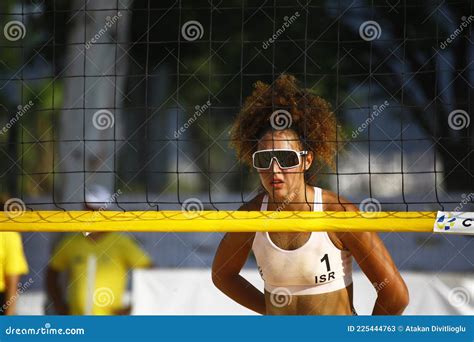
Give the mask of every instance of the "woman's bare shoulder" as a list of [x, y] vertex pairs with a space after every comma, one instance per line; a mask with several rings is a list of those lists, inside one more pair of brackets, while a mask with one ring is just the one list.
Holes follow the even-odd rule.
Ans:
[[241, 211], [258, 211], [260, 210], [262, 201], [265, 194], [265, 193], [262, 192], [257, 195], [248, 202], [245, 203], [241, 206], [240, 206], [238, 210]]
[[350, 201], [344, 197], [337, 194], [331, 191], [323, 189], [323, 195], [322, 193], [323, 198], [324, 210], [327, 211], [358, 211], [359, 209]]

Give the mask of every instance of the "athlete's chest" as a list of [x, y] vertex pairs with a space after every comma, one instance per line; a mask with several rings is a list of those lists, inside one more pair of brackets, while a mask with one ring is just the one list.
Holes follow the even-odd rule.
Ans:
[[293, 233], [273, 233], [269, 232], [269, 237], [273, 243], [278, 247], [284, 250], [295, 250], [301, 247], [307, 243], [311, 236], [311, 232]]
[[274, 234], [272, 239], [270, 233], [257, 233], [254, 243], [253, 249], [261, 276], [269, 284], [281, 286], [282, 285], [319, 285], [331, 282], [337, 279], [342, 279], [349, 269], [351, 260], [348, 255], [335, 247], [326, 232], [313, 232], [308, 235], [304, 234], [298, 235], [293, 234], [293, 241], [291, 242], [291, 235], [285, 234], [278, 235]]

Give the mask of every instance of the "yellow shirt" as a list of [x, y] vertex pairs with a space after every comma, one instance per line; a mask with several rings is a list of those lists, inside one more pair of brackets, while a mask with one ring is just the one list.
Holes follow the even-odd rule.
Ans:
[[100, 315], [114, 315], [114, 310], [122, 308], [123, 295], [126, 288], [128, 271], [133, 268], [148, 267], [151, 263], [151, 259], [130, 237], [119, 233], [106, 233], [96, 241], [86, 237], [82, 234], [73, 234], [62, 240], [55, 249], [50, 261], [50, 266], [54, 271], [68, 271], [68, 301], [70, 314], [77, 315], [89, 314]]
[[24, 255], [21, 234], [14, 232], [0, 232], [0, 292], [5, 292], [5, 275], [20, 275], [28, 273], [28, 266]]

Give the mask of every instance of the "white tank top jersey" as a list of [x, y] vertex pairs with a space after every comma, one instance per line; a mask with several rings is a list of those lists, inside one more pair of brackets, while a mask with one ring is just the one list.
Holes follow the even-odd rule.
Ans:
[[[285, 250], [280, 248], [271, 241], [268, 232], [256, 232], [252, 247], [253, 252], [256, 258], [258, 269], [263, 280], [265, 288], [269, 293], [279, 287], [284, 287], [293, 295], [310, 295], [331, 292], [344, 288], [352, 283], [352, 256], [350, 252], [338, 249], [331, 241], [327, 232], [312, 232], [307, 242], [296, 250]], [[315, 187], [314, 204], [314, 211], [323, 211], [322, 196], [322, 189]], [[261, 211], [266, 211], [268, 204], [268, 194], [262, 199]]]

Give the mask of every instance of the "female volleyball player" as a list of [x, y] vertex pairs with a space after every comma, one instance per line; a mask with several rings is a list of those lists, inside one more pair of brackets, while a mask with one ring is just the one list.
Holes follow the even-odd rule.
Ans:
[[[215, 285], [228, 296], [242, 305], [260, 314], [307, 315], [347, 315], [356, 314], [353, 306], [352, 261], [353, 257], [378, 292], [372, 314], [400, 315], [408, 304], [408, 290], [396, 267], [383, 243], [376, 233], [366, 232], [359, 233], [305, 232], [300, 233], [282, 232], [226, 233], [217, 249], [212, 269], [212, 278]], [[310, 186], [305, 178], [309, 167], [316, 162], [324, 162], [331, 165], [337, 148], [334, 143], [336, 139], [336, 122], [328, 102], [300, 88], [294, 77], [290, 75], [282, 75], [270, 86], [258, 81], [252, 94], [247, 98], [232, 130], [232, 140], [239, 159], [257, 169], [264, 192], [239, 209], [249, 211], [358, 211], [357, 207], [328, 190]], [[263, 294], [239, 274], [252, 248], [255, 255], [259, 271], [264, 281]], [[275, 114], [279, 115], [290, 114], [287, 118], [277, 118]]]

